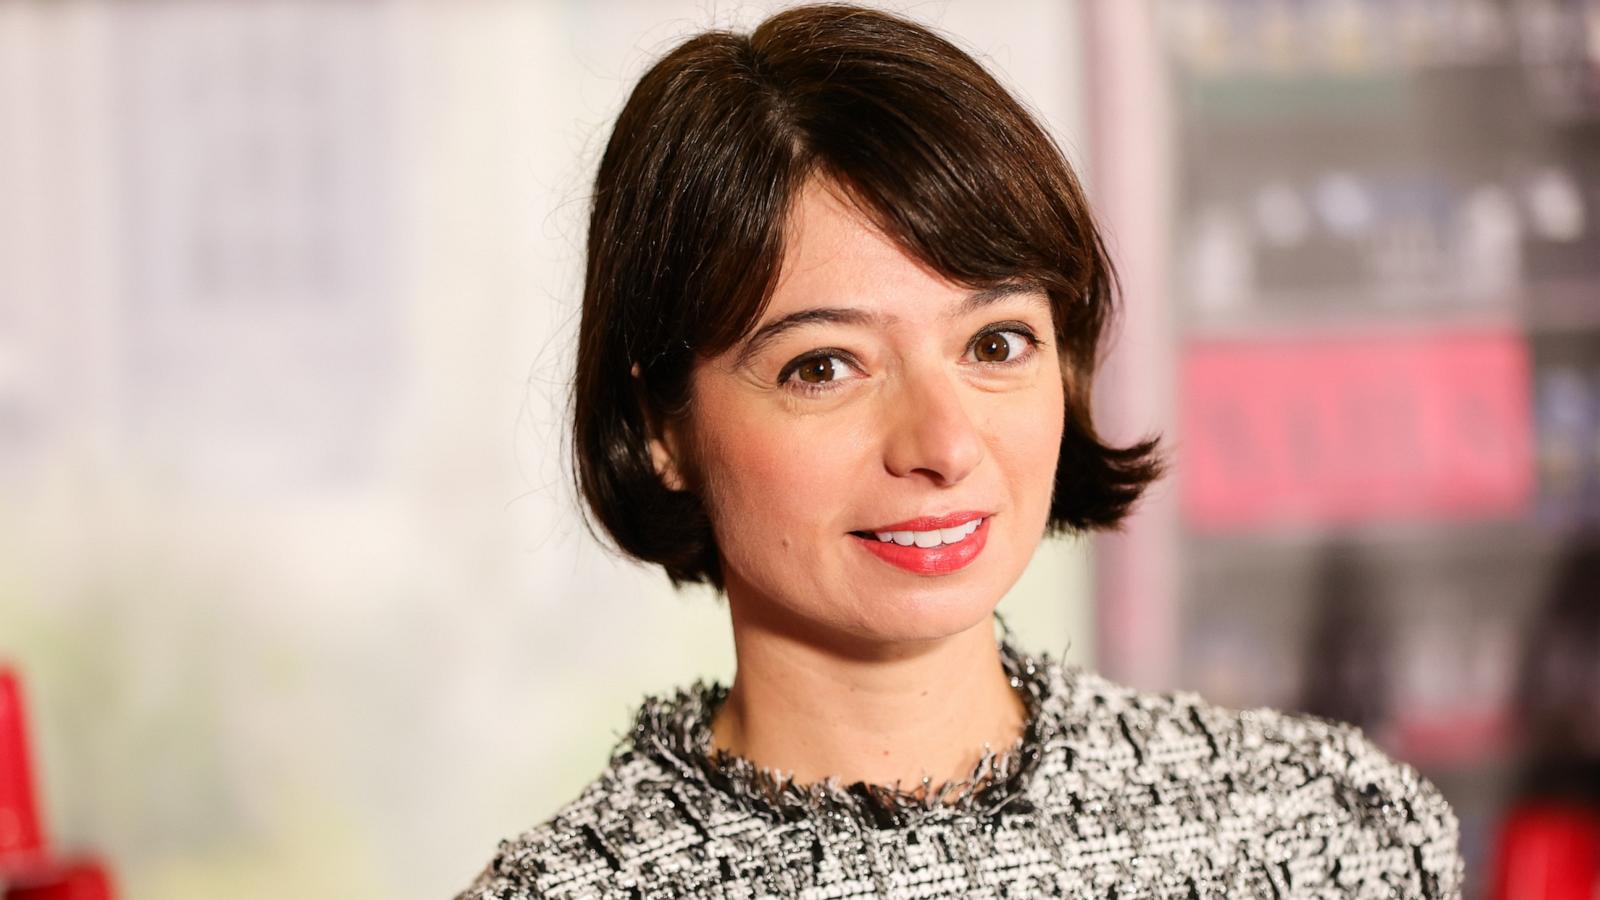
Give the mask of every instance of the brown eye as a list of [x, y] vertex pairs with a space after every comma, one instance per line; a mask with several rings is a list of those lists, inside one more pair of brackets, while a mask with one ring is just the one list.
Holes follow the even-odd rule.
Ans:
[[805, 362], [795, 371], [801, 380], [810, 383], [823, 383], [834, 380], [836, 374], [832, 357], [820, 357]]
[[974, 352], [977, 359], [983, 362], [1003, 362], [1009, 359], [1012, 354], [1010, 342], [1005, 337], [1006, 332], [992, 332], [980, 336], [974, 344]]
[[862, 377], [851, 358], [842, 351], [828, 352], [820, 351], [814, 354], [794, 360], [784, 367], [778, 376], [777, 383], [787, 390], [804, 395], [819, 395], [837, 390], [849, 382]]

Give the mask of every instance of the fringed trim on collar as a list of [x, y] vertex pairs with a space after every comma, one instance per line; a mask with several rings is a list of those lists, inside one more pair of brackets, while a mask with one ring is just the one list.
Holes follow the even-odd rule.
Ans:
[[1003, 810], [1021, 813], [1031, 806], [1023, 793], [1046, 745], [1059, 727], [1050, 699], [1062, 665], [1047, 654], [1031, 656], [1017, 649], [1009, 627], [999, 619], [1004, 634], [999, 643], [1003, 665], [1028, 709], [1023, 735], [1001, 752], [988, 747], [967, 777], [948, 781], [935, 788], [926, 777], [918, 790], [859, 782], [842, 787], [836, 777], [805, 784], [796, 783], [791, 776], [712, 745], [711, 720], [730, 689], [719, 682], [700, 680], [669, 695], [647, 697], [639, 709], [630, 734], [616, 747], [613, 764], [631, 752], [643, 753], [672, 769], [687, 781], [730, 798], [741, 807], [785, 822], [824, 818], [865, 830], [904, 827], [931, 819], [992, 816]]

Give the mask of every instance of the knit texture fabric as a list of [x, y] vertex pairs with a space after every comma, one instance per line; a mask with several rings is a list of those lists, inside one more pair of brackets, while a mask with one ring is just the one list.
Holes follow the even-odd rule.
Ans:
[[604, 771], [551, 819], [508, 841], [457, 900], [548, 898], [1276, 898], [1459, 898], [1463, 871], [1456, 816], [1435, 788], [1409, 766], [1388, 758], [1351, 725], [1264, 709], [1238, 711], [1215, 706], [1190, 693], [1154, 694], [1120, 686], [1088, 670], [1018, 650], [1008, 629], [1000, 643], [1002, 662], [1028, 708], [1027, 726], [1015, 746], [985, 752], [969, 777], [937, 786], [798, 784], [778, 773], [711, 747], [710, 721], [728, 688], [703, 681], [644, 701]]

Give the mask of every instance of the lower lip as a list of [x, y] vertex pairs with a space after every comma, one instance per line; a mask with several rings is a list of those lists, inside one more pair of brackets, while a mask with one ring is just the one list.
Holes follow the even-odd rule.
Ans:
[[974, 531], [960, 542], [923, 549], [914, 545], [902, 546], [892, 541], [885, 542], [873, 537], [850, 536], [863, 544], [864, 548], [885, 562], [914, 573], [928, 575], [946, 574], [964, 568], [976, 558], [985, 545], [990, 517], [985, 517]]

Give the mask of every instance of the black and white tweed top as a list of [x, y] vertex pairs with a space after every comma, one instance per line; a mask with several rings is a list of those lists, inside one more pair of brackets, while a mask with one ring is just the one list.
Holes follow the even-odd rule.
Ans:
[[710, 721], [728, 688], [702, 680], [664, 696], [646, 698], [606, 769], [551, 819], [508, 841], [457, 900], [548, 898], [1276, 898], [1459, 898], [1463, 871], [1456, 816], [1437, 790], [1410, 767], [1388, 758], [1351, 725], [1264, 709], [1237, 711], [1215, 706], [1190, 693], [1153, 694], [1117, 685], [1087, 670], [1017, 650], [1008, 629], [1000, 644], [1003, 663], [1029, 708], [1024, 735], [1005, 752], [986, 751], [969, 778], [919, 789], [827, 781], [803, 785], [720, 750], [711, 753]]

